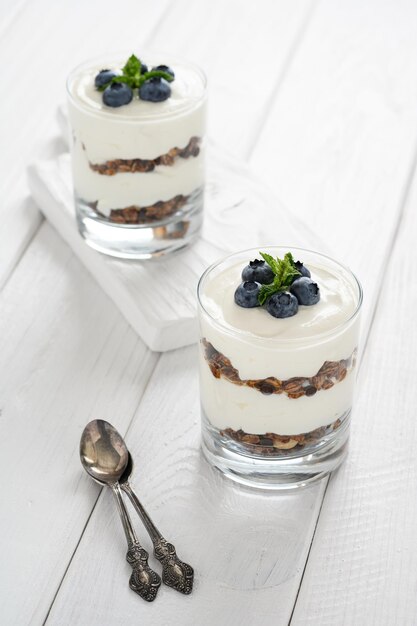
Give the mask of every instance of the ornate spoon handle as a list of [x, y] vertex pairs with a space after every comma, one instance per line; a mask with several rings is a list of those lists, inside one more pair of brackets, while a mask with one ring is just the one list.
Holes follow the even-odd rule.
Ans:
[[184, 594], [191, 594], [193, 586], [194, 572], [192, 567], [178, 558], [174, 545], [168, 542], [161, 536], [157, 542], [154, 542], [154, 553], [156, 558], [161, 562], [163, 570], [162, 573], [162, 579], [165, 584]]
[[166, 541], [154, 524], [132, 489], [128, 481], [120, 484], [122, 489], [126, 492], [149, 534], [153, 542], [155, 557], [162, 563], [162, 580], [166, 585], [171, 587], [184, 594], [190, 594], [193, 587], [194, 572], [192, 567], [178, 558], [174, 545]]
[[151, 569], [148, 563], [148, 552], [138, 543], [129, 546], [126, 558], [132, 567], [133, 571], [129, 580], [129, 587], [149, 603], [154, 600], [161, 584], [161, 579], [157, 573]]
[[123, 501], [123, 497], [118, 483], [114, 483], [111, 488], [114, 495], [127, 540], [128, 548], [126, 558], [133, 570], [129, 582], [130, 588], [148, 602], [154, 601], [161, 583], [161, 579], [157, 573], [151, 569], [148, 563], [148, 553], [140, 544], [135, 532], [128, 512]]

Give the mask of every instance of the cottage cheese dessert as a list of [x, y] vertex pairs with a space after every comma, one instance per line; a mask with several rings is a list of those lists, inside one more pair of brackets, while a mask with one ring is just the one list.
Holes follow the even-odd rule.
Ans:
[[203, 439], [217, 442], [218, 446], [229, 446], [238, 453], [278, 459], [312, 453], [316, 447], [328, 444], [339, 430], [345, 430], [351, 409], [355, 375], [361, 290], [356, 278], [347, 269], [326, 257], [305, 251], [293, 250], [292, 254], [285, 249], [267, 249], [264, 255], [271, 265], [255, 250], [239, 253], [210, 268], [201, 279], [199, 289], [201, 338], [200, 345], [200, 380], [203, 421]]
[[69, 116], [72, 129], [72, 152], [74, 187], [79, 226], [82, 233], [93, 247], [117, 256], [139, 257], [182, 246], [198, 232], [202, 219], [204, 179], [205, 79], [201, 71], [190, 64], [175, 62], [170, 65], [161, 65], [159, 59], [146, 59], [146, 64], [133, 54], [128, 60], [102, 61], [89, 63], [75, 70], [68, 79]]

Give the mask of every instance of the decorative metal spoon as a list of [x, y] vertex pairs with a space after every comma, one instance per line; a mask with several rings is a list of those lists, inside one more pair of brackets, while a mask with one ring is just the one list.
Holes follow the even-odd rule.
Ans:
[[85, 428], [80, 439], [80, 457], [83, 467], [92, 478], [101, 485], [106, 485], [112, 490], [123, 526], [128, 545], [126, 559], [132, 567], [133, 571], [129, 581], [130, 588], [143, 598], [149, 602], [154, 601], [161, 583], [161, 579], [158, 574], [151, 569], [148, 564], [148, 553], [140, 544], [132, 525], [130, 517], [123, 500], [123, 496], [118, 482], [126, 467], [129, 459], [129, 454], [122, 438], [113, 426], [104, 420], [92, 420]]
[[133, 469], [133, 463], [132, 458], [126, 446], [126, 451], [128, 455], [128, 459], [126, 467], [119, 480], [120, 487], [129, 497], [133, 505], [141, 519], [153, 543], [155, 556], [161, 563], [163, 568], [162, 575], [162, 580], [166, 585], [171, 587], [184, 594], [190, 594], [193, 587], [194, 572], [192, 567], [178, 558], [174, 545], [167, 542], [157, 528], [140, 502], [129, 483], [129, 479]]

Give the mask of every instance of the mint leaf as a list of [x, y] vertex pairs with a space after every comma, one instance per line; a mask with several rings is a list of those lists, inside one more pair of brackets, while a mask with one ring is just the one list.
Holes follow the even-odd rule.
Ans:
[[132, 54], [126, 63], [123, 68], [123, 75], [133, 80], [137, 79], [140, 75], [141, 69], [141, 63], [138, 57]]
[[125, 83], [131, 86], [131, 79], [128, 77], [122, 75], [118, 75], [114, 77], [111, 80], [98, 88], [98, 91], [102, 92], [110, 85], [114, 83]]
[[280, 271], [279, 266], [278, 259], [276, 260], [270, 255], [269, 254], [260, 252], [260, 254], [265, 261], [271, 268], [275, 275], [278, 275], [279, 271]]
[[276, 259], [269, 254], [260, 252], [260, 254], [265, 261], [271, 268], [275, 276], [273, 282], [267, 285], [262, 285], [258, 295], [258, 301], [260, 305], [263, 305], [269, 297], [275, 293], [288, 290], [294, 279], [301, 274], [296, 268], [292, 254], [289, 252], [285, 254], [284, 259], [276, 258]]
[[174, 79], [172, 75], [166, 72], [159, 70], [153, 70], [148, 72], [147, 72], [140, 76], [138, 87], [140, 87], [145, 81], [150, 79], [153, 78], [163, 78], [169, 82], [173, 81]]
[[276, 278], [271, 284], [262, 285], [258, 294], [258, 303], [262, 306], [271, 295], [280, 291], [279, 284], [279, 280], [278, 282]]

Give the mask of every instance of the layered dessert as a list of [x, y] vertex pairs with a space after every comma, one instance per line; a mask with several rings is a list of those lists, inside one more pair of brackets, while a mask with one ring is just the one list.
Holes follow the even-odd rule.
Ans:
[[[72, 131], [72, 151], [73, 173], [76, 204], [80, 219], [94, 219], [103, 224], [133, 228], [158, 227], [152, 232], [156, 237], [185, 235], [191, 218], [201, 220], [204, 182], [205, 79], [200, 69], [189, 64], [177, 62], [168, 65], [160, 63], [160, 59], [140, 59], [133, 54], [128, 60], [102, 61], [87, 64], [74, 71], [68, 80], [69, 114]], [[168, 226], [173, 220], [182, 224], [173, 229]]]
[[351, 409], [355, 375], [361, 290], [356, 278], [345, 268], [327, 257], [305, 251], [275, 249], [264, 251], [248, 251], [232, 256], [209, 269], [201, 279], [199, 289], [201, 339], [200, 344], [200, 373], [202, 410], [206, 437], [216, 437], [222, 443], [241, 453], [269, 457], [304, 454], [332, 438], [347, 422]]

